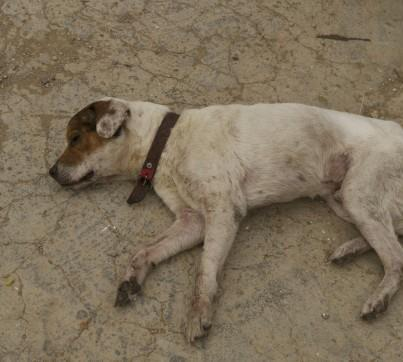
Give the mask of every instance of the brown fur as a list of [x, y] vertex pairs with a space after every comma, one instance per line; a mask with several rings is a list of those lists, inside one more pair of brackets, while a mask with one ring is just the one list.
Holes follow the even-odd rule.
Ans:
[[[83, 109], [72, 117], [68, 124], [66, 135], [68, 145], [61, 157], [60, 157], [59, 162], [64, 165], [69, 166], [77, 165], [84, 160], [85, 156], [90, 154], [94, 151], [108, 142], [108, 139], [99, 136], [96, 131], [96, 125], [99, 119], [106, 114], [114, 114], [115, 110], [111, 106], [110, 101], [99, 101], [91, 104]], [[75, 145], [71, 145], [71, 140], [78, 135], [80, 136], [80, 142]]]

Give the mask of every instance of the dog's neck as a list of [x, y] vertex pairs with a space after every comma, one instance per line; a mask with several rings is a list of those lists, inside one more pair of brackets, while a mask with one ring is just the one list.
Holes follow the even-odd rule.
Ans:
[[126, 161], [124, 163], [124, 171], [136, 177], [137, 177], [153, 141], [157, 131], [164, 117], [170, 110], [167, 106], [160, 105], [147, 102], [129, 102], [129, 106], [131, 114], [131, 118], [127, 123], [127, 127], [130, 133], [130, 138], [127, 153], [124, 157]]

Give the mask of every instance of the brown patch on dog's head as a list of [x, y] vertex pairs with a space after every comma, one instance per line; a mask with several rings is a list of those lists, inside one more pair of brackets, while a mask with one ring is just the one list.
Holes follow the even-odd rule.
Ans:
[[93, 103], [81, 110], [71, 118], [68, 124], [66, 133], [67, 143], [67, 147], [59, 160], [60, 163], [70, 166], [78, 164], [84, 160], [85, 156], [90, 154], [103, 145], [109, 140], [97, 134], [97, 122], [105, 115], [109, 113], [114, 115], [115, 111], [111, 107], [111, 101], [99, 101]]
[[[110, 100], [100, 100], [87, 106], [74, 115], [68, 123], [66, 134], [67, 142], [67, 147], [59, 159], [50, 171], [50, 175], [56, 179], [60, 184], [67, 184], [76, 183], [87, 177], [89, 173], [94, 174], [93, 170], [88, 171], [77, 180], [65, 169], [72, 169], [84, 163], [86, 159], [96, 151], [121, 134], [123, 122], [127, 119], [130, 114], [127, 106], [123, 103], [117, 102]], [[64, 168], [64, 172], [57, 171]]]

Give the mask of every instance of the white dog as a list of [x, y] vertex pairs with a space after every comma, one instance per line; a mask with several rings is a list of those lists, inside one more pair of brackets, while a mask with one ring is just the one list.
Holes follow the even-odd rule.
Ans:
[[[154, 190], [176, 216], [176, 221], [153, 245], [137, 252], [132, 259], [118, 291], [116, 305], [126, 305], [140, 289], [151, 267], [182, 251], [204, 242], [186, 333], [189, 341], [204, 335], [211, 326], [212, 304], [217, 288], [217, 278], [235, 238], [239, 224], [249, 208], [318, 195], [325, 199], [338, 216], [356, 225], [362, 236], [347, 242], [337, 249], [331, 257], [332, 261], [339, 262], [373, 248], [383, 263], [385, 275], [381, 283], [362, 308], [361, 317], [369, 319], [386, 310], [389, 301], [398, 289], [403, 265], [403, 251], [396, 234], [403, 234], [403, 130], [397, 123], [296, 104], [258, 104], [249, 106], [241, 105], [211, 106], [206, 108], [185, 110], [173, 128], [163, 152], [153, 183]], [[132, 175], [140, 170], [163, 118], [170, 111], [167, 107], [145, 102], [133, 102], [112, 98], [106, 98], [88, 105], [70, 120], [67, 130], [68, 147], [49, 172], [61, 185], [85, 184], [106, 176], [119, 175]]]

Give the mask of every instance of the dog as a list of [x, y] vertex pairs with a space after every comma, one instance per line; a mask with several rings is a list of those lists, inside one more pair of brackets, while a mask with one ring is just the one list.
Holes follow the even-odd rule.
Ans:
[[[258, 104], [254, 105], [215, 105], [200, 109], [184, 110], [172, 130], [162, 154], [153, 183], [154, 190], [177, 218], [175, 222], [152, 245], [137, 252], [132, 258], [118, 290], [116, 302], [118, 306], [128, 304], [141, 289], [151, 268], [178, 253], [204, 242], [185, 334], [190, 342], [207, 334], [212, 324], [212, 305], [217, 289], [217, 279], [236, 236], [239, 225], [249, 209], [274, 203], [287, 202], [297, 198], [318, 196], [324, 199], [339, 217], [356, 226], [361, 235], [340, 245], [329, 258], [332, 262], [339, 263], [372, 249], [376, 251], [384, 267], [384, 278], [372, 295], [361, 308], [362, 319], [371, 319], [385, 311], [391, 298], [398, 289], [403, 267], [403, 249], [396, 236], [403, 233], [403, 163], [400, 158], [403, 154], [403, 131], [398, 123], [298, 104]], [[168, 107], [147, 102], [130, 101], [114, 98], [103, 98], [85, 107], [72, 117], [67, 126], [67, 148], [51, 169], [49, 174], [62, 186], [87, 185], [102, 178], [118, 175], [132, 178], [140, 169], [164, 116], [170, 111]]]

